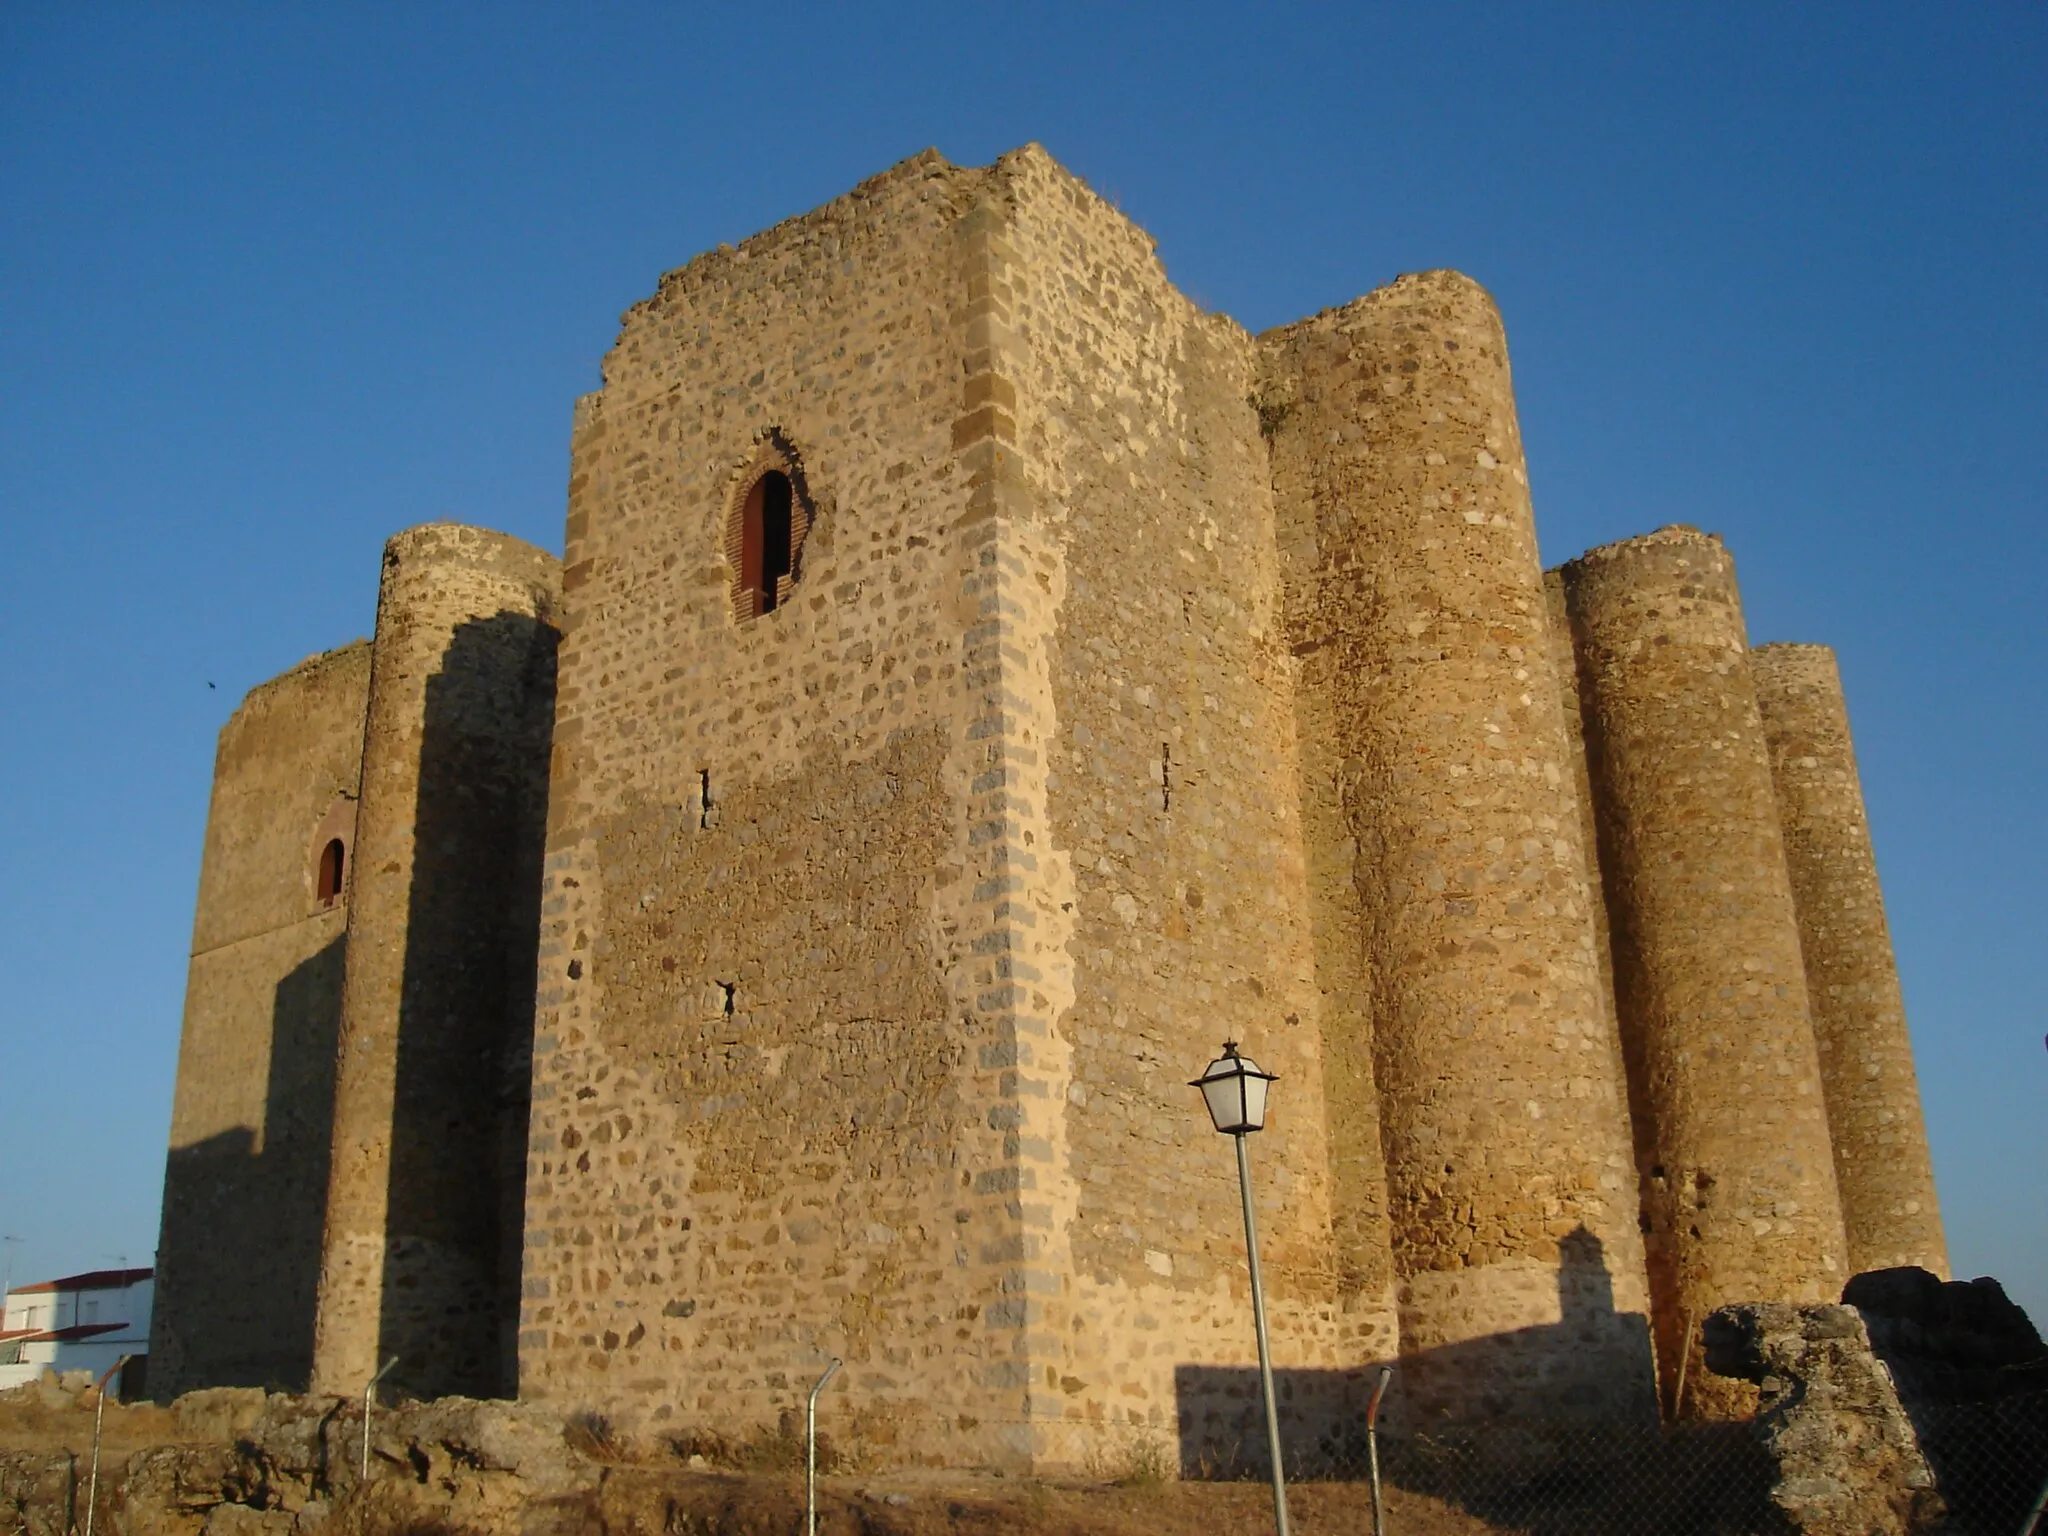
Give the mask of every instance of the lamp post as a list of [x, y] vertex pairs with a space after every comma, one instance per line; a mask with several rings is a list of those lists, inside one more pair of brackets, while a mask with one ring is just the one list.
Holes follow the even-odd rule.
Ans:
[[1210, 1063], [1203, 1076], [1189, 1084], [1200, 1089], [1216, 1131], [1233, 1137], [1239, 1175], [1262, 1392], [1270, 1462], [1277, 1536], [1289, 1536], [1283, 1464], [1258, 1248], [1246, 1136], [1263, 1128], [1269, 1084], [1278, 1079], [1239, 1054], [1236, 1041], [1225, 1041], [1222, 1056]]

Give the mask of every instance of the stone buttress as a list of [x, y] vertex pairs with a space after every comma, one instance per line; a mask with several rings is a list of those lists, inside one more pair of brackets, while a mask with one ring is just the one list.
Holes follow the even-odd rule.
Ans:
[[1602, 1006], [1588, 872], [1501, 323], [1485, 291], [1455, 272], [1411, 275], [1352, 304], [1268, 334], [1260, 405], [1269, 433], [1303, 721], [1327, 780], [1311, 784], [1350, 876], [1322, 881], [1326, 943], [1356, 947], [1358, 1016], [1346, 1026], [1373, 1048], [1409, 1401], [1425, 1420], [1479, 1415], [1639, 1417], [1651, 1411], [1647, 1308], [1624, 1097]]
[[339, 1044], [313, 1379], [316, 1390], [353, 1395], [394, 1355], [390, 1385], [417, 1395], [509, 1396], [515, 1389], [512, 1348], [530, 1051], [540, 840], [545, 813], [559, 568], [552, 556], [500, 533], [435, 523], [397, 534], [386, 546], [370, 677]]
[[[151, 1391], [164, 1398], [197, 1388], [243, 1385], [305, 1391], [309, 1377], [334, 1095], [334, 1054], [350, 908], [348, 893], [371, 649], [361, 641], [314, 658], [252, 690], [220, 732], [197, 904], [165, 1181], [149, 1371]], [[340, 848], [340, 881], [321, 886], [321, 862], [333, 844]]]
[[[1149, 237], [1040, 151], [1005, 158], [1002, 222], [989, 238], [990, 280], [1016, 386], [1016, 453], [1030, 509], [1003, 532], [1019, 541], [1018, 602], [1045, 622], [1035, 730], [1045, 749], [1042, 814], [1059, 877], [1047, 900], [1067, 934], [1068, 991], [1051, 1022], [1065, 1065], [1049, 1121], [1074, 1202], [1059, 1218], [1060, 1275], [1046, 1302], [1048, 1404], [1073, 1460], [1078, 1425], [1114, 1450], [1119, 1435], [1159, 1436], [1184, 1466], [1259, 1460], [1255, 1357], [1233, 1155], [1188, 1084], [1231, 1038], [1279, 1078], [1268, 1128], [1251, 1143], [1277, 1366], [1287, 1393], [1290, 1438], [1311, 1444], [1354, 1431], [1373, 1361], [1393, 1357], [1396, 1332], [1382, 1202], [1376, 1189], [1338, 1217], [1325, 1120], [1322, 1011], [1297, 784], [1297, 742], [1270, 478], [1254, 405], [1256, 345], [1233, 321], [1203, 312], [1169, 283]], [[1340, 1287], [1332, 1219], [1348, 1223], [1357, 1267]]]
[[1835, 654], [1826, 646], [1777, 643], [1759, 647], [1750, 654], [1782, 825], [1845, 1224], [1850, 1272], [1917, 1265], [1945, 1278], [1949, 1268], [1906, 1020]]
[[1642, 1165], [1642, 1195], [1662, 1373], [1668, 1398], [1682, 1374], [1687, 1398], [1672, 1411], [1741, 1415], [1753, 1399], [1749, 1386], [1705, 1372], [1698, 1355], [1699, 1322], [1718, 1306], [1753, 1298], [1825, 1301], [1846, 1281], [1843, 1231], [1789, 876], [1732, 563], [1718, 540], [1685, 527], [1596, 549], [1562, 567], [1585, 701], [1587, 748], [1599, 816], [1619, 1009]]

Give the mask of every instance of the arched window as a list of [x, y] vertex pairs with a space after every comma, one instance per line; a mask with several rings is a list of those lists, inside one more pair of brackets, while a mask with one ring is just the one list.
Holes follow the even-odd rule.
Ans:
[[752, 480], [727, 529], [727, 559], [734, 569], [733, 606], [735, 620], [744, 622], [775, 610], [787, 602], [799, 573], [801, 549], [810, 524], [810, 510], [800, 487], [787, 469], [769, 468]]
[[333, 906], [341, 894], [345, 869], [346, 850], [343, 841], [338, 837], [327, 842], [320, 855], [316, 877], [316, 897], [323, 907]]

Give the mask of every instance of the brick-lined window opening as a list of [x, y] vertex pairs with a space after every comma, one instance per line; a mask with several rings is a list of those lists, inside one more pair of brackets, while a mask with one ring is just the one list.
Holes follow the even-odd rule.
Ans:
[[338, 899], [342, 891], [346, 857], [345, 845], [340, 838], [333, 838], [323, 847], [319, 859], [316, 876], [316, 897], [323, 907], [332, 906]]
[[800, 567], [800, 552], [811, 521], [806, 499], [790, 473], [770, 468], [755, 479], [737, 508], [727, 530], [726, 558], [736, 573], [733, 591], [734, 619], [743, 622], [769, 612], [787, 602]]

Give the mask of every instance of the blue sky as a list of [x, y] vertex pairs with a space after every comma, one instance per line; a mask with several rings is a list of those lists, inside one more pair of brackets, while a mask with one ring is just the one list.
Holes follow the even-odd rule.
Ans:
[[1257, 330], [1348, 299], [1407, 270], [1454, 265], [1489, 285], [1506, 313], [1546, 559], [1676, 520], [1723, 532], [1739, 561], [1753, 638], [1829, 641], [1842, 655], [1957, 1270], [2000, 1275], [2040, 1318], [2048, 1314], [2048, 969], [2041, 600], [2048, 567], [2048, 11], [2037, 5], [1647, 6], [1157, 7], [186, 5], [10, 6], [0, 13], [0, 525], [12, 580], [0, 613], [0, 1053], [0, 1221], [20, 1280], [151, 1255], [214, 734], [248, 686], [370, 627], [381, 539], [431, 518], [481, 522], [559, 549], [571, 399], [592, 386], [619, 313], [690, 256], [809, 208], [928, 144], [967, 164], [1036, 139], [1152, 232], [1181, 287]]

